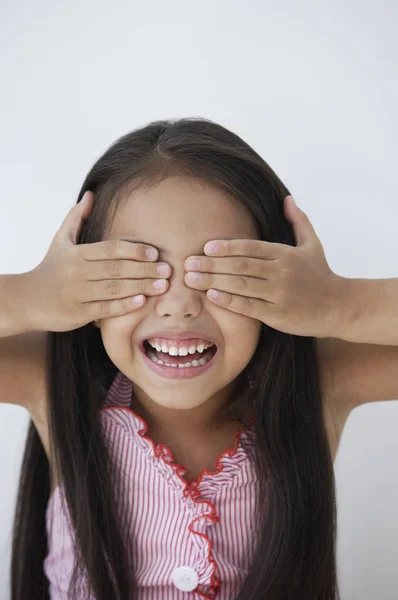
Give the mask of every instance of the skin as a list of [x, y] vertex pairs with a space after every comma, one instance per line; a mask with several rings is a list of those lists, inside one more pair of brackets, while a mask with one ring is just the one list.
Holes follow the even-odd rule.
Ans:
[[[184, 282], [187, 258], [194, 255], [203, 255], [203, 245], [211, 239], [257, 238], [252, 220], [246, 208], [223, 192], [194, 179], [171, 177], [150, 189], [137, 189], [119, 205], [107, 239], [129, 238], [159, 248], [159, 261], [170, 264], [171, 272], [165, 292], [147, 298], [143, 307], [125, 315], [103, 319], [98, 322], [106, 351], [113, 362], [133, 383], [132, 408], [148, 422], [149, 435], [155, 431], [163, 431], [187, 440], [201, 439], [217, 429], [215, 414], [233, 392], [238, 382], [237, 378], [254, 354], [259, 338], [262, 324], [259, 320], [231, 312], [210, 302], [205, 291], [193, 289]], [[167, 328], [192, 329], [211, 333], [218, 341], [218, 364], [203, 374], [190, 379], [167, 379], [148, 370], [137, 343], [144, 337]]]

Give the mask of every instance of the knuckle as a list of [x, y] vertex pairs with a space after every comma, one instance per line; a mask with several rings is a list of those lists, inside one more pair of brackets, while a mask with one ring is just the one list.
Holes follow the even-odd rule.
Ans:
[[108, 301], [102, 301], [101, 304], [101, 317], [99, 318], [106, 318], [112, 315], [112, 301], [106, 300]]
[[247, 272], [248, 268], [248, 261], [246, 258], [242, 257], [234, 257], [232, 263], [232, 268], [234, 273], [245, 272]]
[[106, 261], [107, 265], [107, 274], [112, 277], [119, 277], [120, 275], [120, 266], [119, 261], [115, 260], [108, 260], [110, 261]]
[[224, 240], [224, 242], [226, 246], [227, 253], [231, 252], [233, 251], [234, 241], [232, 240], [226, 239], [228, 240]]
[[[125, 312], [128, 310], [128, 304], [127, 304], [129, 300], [128, 298], [125, 298], [121, 299], [120, 303], [122, 311]], [[130, 307], [131, 309], [131, 303], [129, 303]]]
[[249, 313], [251, 310], [254, 304], [254, 300], [253, 298], [245, 297], [243, 299], [243, 305], [242, 312], [245, 313]]
[[256, 300], [254, 298], [248, 297], [246, 299], [246, 305], [249, 310], [253, 308], [256, 302]]
[[225, 300], [225, 304], [228, 305], [232, 305], [234, 300], [232, 294], [226, 294]]
[[215, 270], [215, 265], [214, 258], [210, 257], [207, 257], [207, 263], [206, 268], [208, 268], [208, 270], [212, 272], [213, 271]]
[[258, 245], [258, 240], [251, 240], [248, 242], [249, 246], [248, 245], [249, 254], [252, 256], [260, 256], [261, 252], [261, 249], [259, 243]]
[[233, 282], [237, 290], [243, 290], [247, 288], [247, 281], [245, 277], [236, 276], [233, 278]]
[[121, 282], [118, 280], [111, 280], [106, 282], [106, 291], [111, 295], [116, 295], [120, 293], [121, 289]]
[[230, 254], [232, 246], [230, 240], [224, 240], [222, 249], [225, 254]]
[[156, 277], [157, 276], [157, 272], [156, 271], [157, 267], [157, 265], [153, 263], [147, 262], [136, 263], [139, 273], [140, 278], [148, 278], [152, 275], [151, 271], [152, 271], [156, 272]]

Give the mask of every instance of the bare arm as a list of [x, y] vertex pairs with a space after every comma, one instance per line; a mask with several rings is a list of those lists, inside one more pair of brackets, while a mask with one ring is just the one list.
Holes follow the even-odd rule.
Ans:
[[0, 275], [0, 402], [20, 405], [30, 410], [39, 403], [44, 403], [46, 393], [45, 362], [47, 331], [32, 331], [26, 311], [27, 304], [24, 291], [23, 280], [24, 273], [20, 275]]
[[354, 343], [394, 346], [398, 347], [398, 278], [378, 279], [359, 279], [340, 277], [335, 279], [337, 283], [339, 309], [336, 313], [336, 318], [330, 335], [334, 338]]
[[27, 332], [31, 330], [31, 328], [26, 310], [27, 305], [25, 299], [26, 292], [24, 289], [24, 274], [11, 274], [9, 275], [0, 275], [0, 338], [3, 338]]
[[32, 413], [39, 406], [44, 405], [46, 398], [46, 384], [45, 365], [47, 332], [32, 331], [13, 336], [0, 338], [0, 403], [16, 404], [24, 407]]

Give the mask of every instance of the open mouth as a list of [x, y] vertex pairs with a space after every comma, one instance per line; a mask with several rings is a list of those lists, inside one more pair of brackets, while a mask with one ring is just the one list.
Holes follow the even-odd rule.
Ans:
[[176, 369], [196, 369], [202, 367], [211, 361], [217, 353], [217, 346], [213, 343], [209, 342], [207, 347], [190, 348], [187, 355], [171, 355], [167, 352], [164, 352], [155, 348], [146, 340], [143, 341], [143, 350], [145, 354], [152, 362], [161, 366], [170, 367]]

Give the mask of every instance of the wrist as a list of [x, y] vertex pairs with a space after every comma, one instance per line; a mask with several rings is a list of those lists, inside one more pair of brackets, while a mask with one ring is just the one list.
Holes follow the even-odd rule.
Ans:
[[17, 276], [18, 278], [16, 285], [21, 298], [19, 310], [27, 331], [48, 331], [42, 324], [43, 320], [42, 315], [42, 311], [38, 310], [40, 305], [37, 288], [37, 278], [35, 269], [21, 274]]
[[26, 282], [26, 272], [19, 274], [6, 274], [0, 276], [0, 337], [7, 337], [25, 333], [34, 329], [33, 324], [30, 319], [29, 304]]
[[353, 330], [358, 309], [358, 297], [356, 291], [355, 283], [357, 280], [336, 275], [333, 282], [332, 295], [332, 303], [333, 307], [330, 322], [328, 337], [332, 337], [348, 341], [351, 341]]

